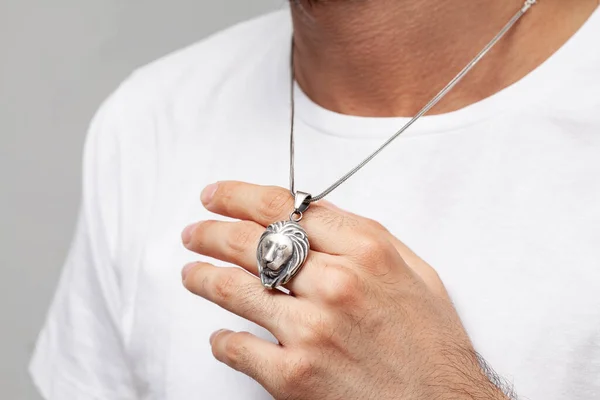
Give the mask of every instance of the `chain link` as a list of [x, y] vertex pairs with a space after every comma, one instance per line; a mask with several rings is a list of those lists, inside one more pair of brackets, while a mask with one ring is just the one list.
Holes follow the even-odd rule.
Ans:
[[[409, 121], [386, 141], [377, 149], [347, 173], [341, 177], [321, 193], [315, 196], [310, 197], [305, 200], [307, 204], [323, 199], [326, 196], [351, 177], [375, 157], [393, 141], [410, 127], [421, 117], [428, 112], [440, 102], [475, 66], [503, 37], [530, 8], [537, 3], [537, 0], [526, 0], [523, 6], [510, 20], [502, 29], [477, 55], [458, 75], [454, 78], [428, 103]], [[295, 99], [294, 48], [294, 43], [292, 38], [290, 63], [291, 73], [291, 86], [290, 90], [291, 102], [290, 145], [290, 192], [295, 198], [296, 194], [294, 178], [295, 173], [294, 168], [294, 147]]]

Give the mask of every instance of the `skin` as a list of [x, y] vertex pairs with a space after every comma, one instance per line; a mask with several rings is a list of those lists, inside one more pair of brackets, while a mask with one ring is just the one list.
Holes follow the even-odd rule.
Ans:
[[[475, 352], [436, 272], [378, 223], [347, 212], [323, 201], [310, 207], [302, 223], [311, 236], [311, 251], [304, 266], [287, 287], [293, 295], [263, 288], [257, 278], [236, 267], [219, 267], [201, 262], [189, 264], [183, 270], [183, 283], [188, 290], [268, 329], [278, 340], [280, 344], [271, 343], [246, 332], [217, 331], [210, 339], [214, 357], [257, 380], [277, 399], [502, 399], [506, 398], [481, 369]], [[191, 251], [238, 265], [256, 275], [256, 245], [267, 224], [287, 218], [294, 202], [284, 188], [258, 186], [240, 182], [220, 182], [203, 190], [202, 202], [211, 212], [241, 220], [237, 222], [205, 221], [187, 227], [182, 234], [183, 244]]]
[[[299, 6], [292, 6], [294, 29], [296, 80], [310, 98], [325, 108], [344, 114], [379, 117], [390, 116], [413, 116], [474, 57], [517, 11], [523, 5], [523, 0], [452, 0], [348, 0], [314, 1], [310, 4], [302, 0]], [[582, 25], [598, 5], [598, 0], [540, 0], [530, 11], [477, 66], [430, 114], [443, 113], [459, 109], [490, 96], [520, 79], [536, 68], [566, 42]]]
[[[291, 295], [263, 288], [256, 276], [256, 247], [260, 236], [269, 223], [287, 219], [294, 203], [286, 189], [223, 181], [205, 188], [201, 199], [208, 211], [238, 220], [234, 222], [205, 221], [188, 226], [182, 233], [183, 245], [195, 252], [242, 267], [218, 267], [202, 262], [187, 264], [181, 272], [186, 289], [269, 330], [280, 343], [271, 343], [246, 332], [217, 331], [209, 339], [216, 359], [255, 379], [277, 399], [295, 400], [330, 399], [508, 399], [477, 355], [435, 270], [376, 222], [340, 209], [323, 200], [311, 206], [301, 223], [310, 236], [311, 249], [307, 261], [287, 287]], [[300, 86], [313, 101], [335, 112], [367, 116], [411, 116], [463, 67], [523, 4], [521, 0], [491, 1], [390, 0], [307, 2], [303, 0], [293, 8], [296, 77]], [[521, 22], [433, 112], [438, 113], [459, 109], [489, 96], [525, 76], [555, 52], [581, 26], [598, 5], [598, 0], [541, 0]]]

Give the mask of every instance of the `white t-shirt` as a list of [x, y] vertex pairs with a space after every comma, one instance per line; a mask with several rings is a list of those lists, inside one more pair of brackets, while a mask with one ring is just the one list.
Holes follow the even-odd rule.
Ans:
[[[271, 397], [255, 382], [213, 359], [207, 338], [216, 329], [247, 330], [268, 338], [266, 331], [183, 289], [179, 271], [186, 262], [202, 258], [182, 248], [180, 233], [189, 222], [215, 217], [203, 209], [198, 197], [203, 186], [218, 180], [237, 180], [286, 186], [288, 181], [290, 17], [285, 10], [234, 27], [136, 71], [103, 105], [92, 122], [85, 151], [82, 212], [77, 232], [54, 300], [30, 367], [34, 381], [47, 400], [130, 399], [182, 400], [203, 399], [267, 399]], [[353, 212], [380, 221], [439, 272], [478, 351], [524, 398], [546, 400], [600, 400], [600, 45], [600, 10], [550, 59], [519, 82], [489, 98], [453, 113], [424, 117], [366, 167], [330, 195], [329, 200]], [[407, 121], [403, 118], [369, 118], [341, 115], [322, 108], [297, 89], [297, 189], [314, 193], [322, 190], [367, 155]]]

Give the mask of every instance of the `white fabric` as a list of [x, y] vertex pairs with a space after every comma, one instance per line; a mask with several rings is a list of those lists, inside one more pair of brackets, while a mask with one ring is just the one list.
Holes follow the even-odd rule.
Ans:
[[[85, 151], [83, 207], [79, 227], [56, 295], [30, 367], [37, 386], [47, 400], [86, 399], [266, 399], [270, 397], [258, 384], [214, 360], [207, 341], [211, 332], [222, 327], [251, 331], [268, 338], [265, 331], [184, 290], [180, 280], [180, 269], [186, 262], [200, 258], [181, 247], [180, 232], [190, 222], [214, 217], [200, 205], [199, 194], [204, 185], [219, 180], [237, 180], [286, 186], [288, 182], [289, 77], [288, 60], [291, 28], [287, 12], [281, 11], [233, 28], [138, 70], [106, 101], [92, 123]], [[587, 400], [600, 398], [600, 46], [600, 12], [596, 12], [583, 28], [550, 59], [524, 79], [486, 100], [452, 113], [424, 118], [354, 177], [331, 194], [330, 200], [348, 210], [378, 220], [439, 271], [477, 349], [501, 375], [513, 383], [522, 398]], [[315, 193], [322, 190], [365, 156], [407, 120], [403, 118], [366, 118], [340, 115], [319, 107], [297, 90], [297, 189]]]

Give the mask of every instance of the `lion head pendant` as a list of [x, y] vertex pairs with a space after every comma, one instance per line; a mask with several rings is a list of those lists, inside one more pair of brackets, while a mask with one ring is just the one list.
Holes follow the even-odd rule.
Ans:
[[271, 289], [284, 285], [295, 275], [304, 263], [307, 257], [310, 246], [306, 232], [299, 224], [293, 221], [281, 221], [269, 225], [266, 230], [261, 236], [257, 248], [257, 259], [259, 276], [264, 287]]

